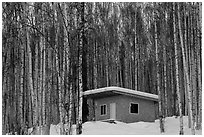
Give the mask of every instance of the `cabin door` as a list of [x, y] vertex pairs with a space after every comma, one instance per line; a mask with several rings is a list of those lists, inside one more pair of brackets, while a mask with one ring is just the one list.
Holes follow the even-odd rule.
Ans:
[[110, 106], [110, 119], [116, 119], [116, 103], [111, 103]]

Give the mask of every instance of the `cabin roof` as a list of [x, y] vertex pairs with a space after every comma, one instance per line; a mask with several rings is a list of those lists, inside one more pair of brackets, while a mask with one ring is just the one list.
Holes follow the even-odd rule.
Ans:
[[84, 96], [87, 97], [97, 98], [98, 97], [104, 97], [114, 95], [124, 95], [131, 96], [139, 98], [147, 99], [149, 100], [158, 101], [158, 95], [143, 92], [130, 89], [118, 87], [112, 86], [111, 87], [97, 88], [99, 89], [88, 90], [84, 92], [83, 93]]

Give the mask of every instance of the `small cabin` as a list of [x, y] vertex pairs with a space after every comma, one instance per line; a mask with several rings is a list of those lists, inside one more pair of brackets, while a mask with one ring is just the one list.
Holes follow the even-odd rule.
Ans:
[[102, 88], [85, 91], [83, 95], [87, 100], [89, 108], [89, 120], [103, 121], [114, 120], [123, 122], [127, 123], [131, 123], [140, 121], [149, 122], [154, 122], [157, 117], [158, 111], [158, 95], [142, 92], [125, 88], [117, 87], [104, 87], [106, 88]]

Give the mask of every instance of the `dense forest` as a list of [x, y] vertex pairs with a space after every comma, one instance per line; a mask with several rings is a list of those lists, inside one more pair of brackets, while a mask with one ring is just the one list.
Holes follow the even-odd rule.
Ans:
[[[72, 134], [71, 128], [73, 124], [77, 125], [77, 134], [81, 134], [81, 130], [82, 122], [90, 120], [88, 109], [92, 101], [83, 98], [83, 92], [87, 90], [110, 86], [118, 86], [159, 95], [159, 115], [161, 132], [165, 132], [165, 117], [174, 115], [179, 116], [180, 122], [180, 134], [183, 134], [183, 115], [188, 115], [189, 119], [189, 127], [194, 135], [196, 129], [202, 129], [202, 81], [201, 77], [202, 71], [201, 58], [202, 24], [202, 3], [102, 3], [92, 2], [73, 3], [69, 2], [65, 3], [24, 3], [4, 2], [2, 5], [2, 134], [10, 133], [17, 134], [28, 134], [27, 129], [32, 127], [37, 130], [38, 134], [45, 134], [49, 133], [49, 128], [51, 124], [56, 124], [61, 123], [61, 134]], [[64, 124], [68, 125], [65, 129]]]

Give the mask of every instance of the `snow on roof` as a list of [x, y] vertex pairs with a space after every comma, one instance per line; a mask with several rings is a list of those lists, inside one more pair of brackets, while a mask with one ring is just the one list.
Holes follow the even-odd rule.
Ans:
[[156, 100], [158, 100], [158, 95], [147, 93], [143, 92], [130, 89], [118, 87], [112, 86], [111, 87], [107, 87], [101, 88], [90, 90], [85, 91], [83, 94], [85, 96], [96, 94], [101, 93], [112, 91], [118, 91], [118, 93], [125, 94], [129, 94], [139, 96], [148, 98]]

